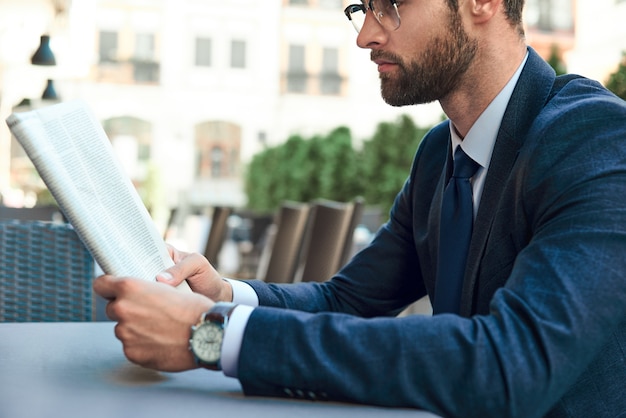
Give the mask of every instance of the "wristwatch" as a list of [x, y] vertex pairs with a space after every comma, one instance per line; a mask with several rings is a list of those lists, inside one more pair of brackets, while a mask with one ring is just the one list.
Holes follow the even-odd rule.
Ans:
[[232, 312], [237, 305], [235, 303], [221, 302], [217, 302], [209, 311], [202, 314], [199, 323], [191, 327], [191, 336], [189, 342], [189, 348], [192, 353], [197, 364], [202, 367], [212, 370], [221, 370], [221, 363], [220, 365], [223, 338], [225, 329]]

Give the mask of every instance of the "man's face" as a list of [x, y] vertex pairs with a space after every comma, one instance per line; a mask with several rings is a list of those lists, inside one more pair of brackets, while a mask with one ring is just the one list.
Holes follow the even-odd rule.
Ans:
[[[418, 33], [421, 28], [406, 27], [413, 23], [407, 13], [412, 12], [407, 4], [400, 12], [402, 22], [399, 29], [377, 40], [388, 39], [390, 41], [372, 46], [371, 59], [379, 65], [382, 98], [390, 105], [399, 106], [427, 103], [444, 98], [457, 87], [462, 75], [466, 72], [475, 56], [477, 48], [477, 41], [471, 38], [465, 31], [459, 14], [447, 8], [434, 14], [439, 15], [444, 23], [439, 25], [439, 31], [436, 23], [431, 20], [430, 25], [426, 24], [421, 27], [422, 33]], [[412, 34], [417, 34], [422, 41], [411, 42]], [[368, 23], [372, 25], [379, 25], [372, 17]], [[391, 41], [391, 37], [402, 40], [397, 42]], [[379, 27], [373, 30], [385, 30]], [[434, 33], [427, 35], [429, 30]], [[422, 20], [428, 19], [425, 15]]]

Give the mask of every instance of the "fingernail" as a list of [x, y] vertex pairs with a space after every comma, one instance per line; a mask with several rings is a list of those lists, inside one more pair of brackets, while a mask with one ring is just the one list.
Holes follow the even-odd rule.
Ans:
[[162, 272], [158, 274], [157, 277], [166, 281], [171, 281], [173, 280], [173, 276], [168, 272]]

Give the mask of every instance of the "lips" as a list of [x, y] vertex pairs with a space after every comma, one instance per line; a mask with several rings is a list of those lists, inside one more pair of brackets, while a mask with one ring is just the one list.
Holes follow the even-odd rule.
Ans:
[[386, 72], [390, 71], [394, 68], [395, 68], [397, 64], [395, 62], [383, 59], [377, 59], [373, 61], [378, 67], [378, 71], [381, 72]]
[[371, 55], [371, 59], [378, 67], [378, 71], [381, 73], [392, 71], [398, 64], [398, 60], [388, 54], [386, 54], [381, 51], [372, 51]]

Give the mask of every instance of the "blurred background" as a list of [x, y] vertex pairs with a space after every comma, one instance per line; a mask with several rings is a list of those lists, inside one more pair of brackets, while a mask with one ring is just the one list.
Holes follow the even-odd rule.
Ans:
[[[395, 109], [380, 99], [377, 69], [369, 60], [369, 52], [356, 47], [356, 33], [342, 12], [348, 0], [0, 0], [0, 114], [2, 121], [12, 112], [30, 110], [53, 103], [78, 98], [87, 101], [106, 131], [114, 149], [157, 224], [166, 233], [174, 210], [195, 213], [217, 205], [237, 208], [243, 213], [270, 214], [285, 200], [306, 201], [321, 198], [347, 202], [360, 195], [379, 215], [358, 232], [373, 231], [386, 217], [386, 213], [408, 173], [413, 154], [426, 130], [444, 117], [438, 103]], [[626, 79], [623, 56], [626, 46], [626, 0], [527, 0], [525, 15], [527, 41], [559, 72], [574, 72], [598, 80], [626, 98]], [[0, 123], [0, 193], [3, 206], [26, 207], [55, 204], [43, 183], [4, 123]], [[230, 222], [235, 231], [243, 218]]]

